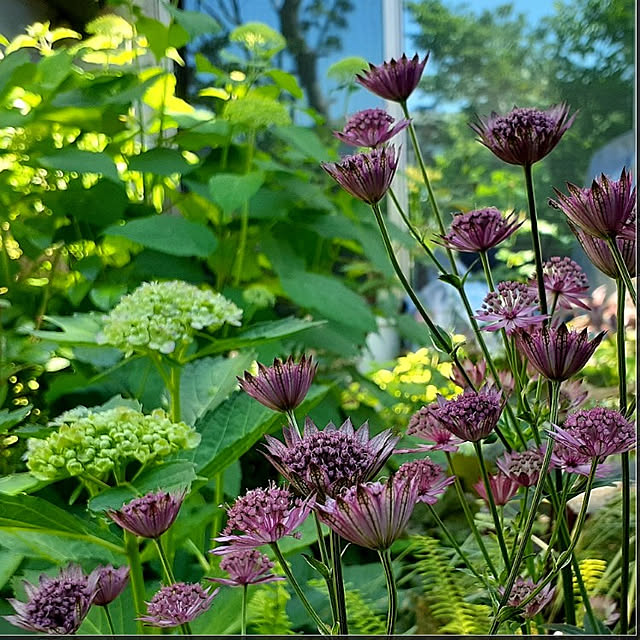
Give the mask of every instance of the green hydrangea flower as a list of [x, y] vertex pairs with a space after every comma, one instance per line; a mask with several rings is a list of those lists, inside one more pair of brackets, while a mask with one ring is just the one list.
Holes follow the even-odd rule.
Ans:
[[180, 281], [144, 283], [129, 295], [123, 297], [113, 310], [105, 317], [103, 330], [97, 339], [99, 343], [112, 345], [124, 350], [127, 356], [138, 350], [150, 349], [166, 354], [171, 354], [180, 346], [184, 346], [192, 341], [194, 330], [208, 329], [212, 331], [226, 324], [237, 326], [241, 324], [242, 310], [219, 293], [201, 289], [193, 285]]
[[199, 445], [200, 435], [184, 422], [173, 423], [165, 411], [158, 409], [147, 415], [128, 407], [118, 407], [101, 411], [79, 407], [63, 414], [48, 424], [59, 428], [44, 439], [29, 438], [26, 455], [27, 465], [32, 474], [43, 481], [84, 474], [102, 478], [115, 468], [123, 469], [129, 462], [137, 461], [143, 465], [156, 461], [180, 450], [191, 449]]

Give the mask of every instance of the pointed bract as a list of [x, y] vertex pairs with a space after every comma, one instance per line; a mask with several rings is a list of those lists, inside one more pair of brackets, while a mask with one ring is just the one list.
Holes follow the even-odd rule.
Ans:
[[490, 323], [483, 326], [482, 330], [492, 332], [504, 329], [507, 335], [511, 336], [519, 329], [525, 329], [543, 323], [546, 317], [539, 315], [539, 303], [537, 291], [523, 283], [511, 281], [499, 282], [495, 290], [488, 293], [483, 302], [482, 310], [478, 311], [475, 318], [483, 322]]
[[146, 538], [158, 538], [167, 531], [176, 519], [186, 493], [172, 493], [160, 491], [149, 493], [142, 497], [133, 499], [118, 510], [107, 510], [107, 515], [122, 528], [138, 536]]
[[334, 135], [343, 142], [352, 146], [375, 148], [387, 142], [409, 125], [410, 121], [405, 119], [399, 121], [394, 125], [394, 118], [382, 109], [377, 108], [360, 111], [349, 118], [342, 132], [334, 131]]
[[384, 99], [401, 103], [406, 101], [418, 85], [428, 60], [429, 54], [421, 61], [417, 53], [410, 60], [404, 53], [399, 60], [392, 59], [377, 66], [369, 63], [369, 69], [356, 76], [356, 81], [373, 93]]
[[[589, 305], [582, 299], [588, 296], [589, 286], [587, 277], [581, 266], [569, 257], [554, 256], [543, 263], [543, 280], [549, 306], [555, 301], [558, 308], [570, 309], [577, 307], [589, 310]], [[537, 293], [537, 281], [533, 278], [530, 283], [530, 291]]]
[[[502, 473], [494, 475], [489, 475], [489, 483], [495, 505], [502, 506], [507, 504], [511, 498], [515, 496], [520, 485], [510, 477]], [[488, 496], [486, 490], [483, 480], [481, 479], [472, 486], [484, 501], [489, 504]]]
[[416, 483], [418, 488], [418, 501], [431, 505], [435, 504], [441, 495], [449, 485], [456, 481], [454, 476], [446, 477], [442, 469], [429, 458], [403, 463], [393, 477], [395, 481], [406, 480]]
[[96, 574], [97, 578], [96, 587], [96, 594], [93, 603], [99, 606], [106, 606], [116, 599], [122, 592], [125, 588], [129, 579], [129, 567], [125, 566], [115, 569], [111, 564], [104, 567], [98, 566], [92, 573], [92, 575]]

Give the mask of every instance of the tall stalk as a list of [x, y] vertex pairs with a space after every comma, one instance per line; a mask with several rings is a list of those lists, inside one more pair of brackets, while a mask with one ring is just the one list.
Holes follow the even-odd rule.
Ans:
[[340, 635], [348, 635], [348, 625], [342, 568], [341, 547], [341, 541], [339, 535], [332, 531], [330, 535], [330, 545], [332, 565], [333, 590], [335, 601], [336, 615], [339, 626]]
[[632, 299], [635, 307], [637, 307], [637, 297], [635, 288], [627, 266], [621, 253], [616, 240], [611, 238], [610, 237], [607, 241], [608, 246], [616, 264], [617, 270], [624, 285]]
[[378, 552], [385, 574], [388, 596], [388, 607], [386, 627], [386, 634], [389, 636], [393, 635], [397, 616], [397, 590], [393, 573], [391, 554], [389, 548]]
[[[135, 614], [137, 619], [145, 613], [145, 586], [140, 556], [138, 543], [135, 535], [125, 530], [124, 535], [125, 549], [130, 569], [130, 578], [132, 590]], [[137, 620], [136, 624], [137, 628], [137, 634], [141, 635], [146, 633], [146, 629], [141, 621]]]

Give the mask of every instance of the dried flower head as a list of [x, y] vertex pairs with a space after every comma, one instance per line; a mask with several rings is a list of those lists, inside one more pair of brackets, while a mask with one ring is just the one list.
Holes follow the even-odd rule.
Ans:
[[539, 309], [539, 303], [537, 291], [523, 283], [512, 281], [499, 282], [495, 291], [488, 293], [484, 300], [481, 310], [477, 312], [476, 318], [481, 321], [489, 323], [482, 327], [483, 330], [492, 332], [504, 329], [509, 336], [513, 335], [518, 329], [525, 329], [544, 322], [546, 316], [536, 315]]
[[387, 142], [410, 124], [408, 120], [404, 119], [393, 125], [395, 119], [383, 109], [376, 108], [360, 111], [349, 118], [342, 132], [335, 131], [334, 135], [344, 143], [354, 146], [375, 148]]
[[147, 614], [137, 619], [149, 626], [161, 628], [173, 628], [192, 621], [210, 608], [213, 600], [219, 591], [219, 588], [211, 592], [210, 587], [205, 589], [200, 584], [179, 582], [161, 588], [147, 604]]
[[513, 451], [505, 453], [502, 458], [498, 459], [496, 463], [499, 469], [509, 478], [521, 486], [526, 487], [534, 486], [538, 480], [544, 457], [544, 449], [538, 448], [532, 448], [521, 452]]
[[395, 481], [406, 480], [416, 483], [418, 488], [418, 501], [432, 505], [436, 503], [441, 494], [445, 491], [447, 487], [455, 481], [455, 476], [445, 477], [443, 470], [438, 465], [428, 458], [405, 463], [401, 465], [394, 476]]
[[576, 114], [569, 116], [569, 107], [565, 104], [557, 104], [547, 110], [514, 107], [512, 111], [505, 115], [499, 115], [493, 111], [490, 117], [483, 118], [479, 117], [470, 126], [479, 137], [478, 140], [500, 159], [509, 164], [524, 166], [532, 165], [550, 153], [573, 123]]
[[405, 102], [419, 84], [424, 68], [428, 60], [429, 54], [421, 61], [417, 53], [410, 59], [404, 54], [397, 61], [393, 58], [388, 62], [384, 62], [380, 65], [376, 66], [369, 63], [369, 69], [356, 76], [356, 81], [373, 93], [384, 99], [401, 103]]
[[[519, 488], [519, 483], [503, 473], [499, 473], [495, 475], [489, 475], [489, 485], [496, 505], [501, 506], [506, 505], [509, 501], [517, 492]], [[489, 505], [489, 501], [484, 483], [481, 478], [473, 487], [483, 500]]]
[[427, 407], [423, 407], [411, 417], [409, 423], [407, 431], [407, 435], [414, 436], [432, 443], [428, 445], [420, 445], [416, 448], [412, 449], [404, 449], [396, 450], [396, 453], [404, 453], [425, 452], [439, 450], [451, 452], [457, 451], [462, 440], [454, 435], [452, 432], [445, 428], [437, 417], [437, 406], [431, 405]]
[[[555, 256], [543, 263], [543, 280], [549, 303], [553, 304], [553, 300], [557, 300], [557, 306], [567, 309], [571, 309], [575, 306], [588, 310], [589, 306], [582, 299], [588, 295], [589, 286], [587, 277], [580, 265], [570, 258]], [[537, 291], [536, 279], [532, 279], [529, 289]]]
[[262, 584], [270, 582], [285, 580], [284, 579], [269, 572], [274, 567], [274, 563], [269, 560], [269, 557], [255, 549], [250, 549], [231, 552], [223, 557], [220, 563], [220, 568], [229, 574], [229, 578], [205, 578], [208, 580], [229, 586], [243, 586], [251, 584]]
[[116, 599], [122, 592], [125, 588], [129, 579], [129, 566], [123, 566], [117, 569], [110, 565], [97, 567], [91, 574], [97, 577], [95, 598], [92, 603], [99, 606], [106, 606]]
[[[517, 578], [507, 603], [508, 606], [517, 607], [537, 588], [538, 584], [529, 579]], [[532, 618], [544, 608], [552, 599], [554, 592], [554, 588], [550, 585], [546, 585], [524, 608], [523, 613], [524, 618]]]

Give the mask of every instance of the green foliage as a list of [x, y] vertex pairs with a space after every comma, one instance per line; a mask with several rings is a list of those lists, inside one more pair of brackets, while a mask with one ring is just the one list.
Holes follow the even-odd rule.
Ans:
[[291, 597], [282, 581], [259, 586], [249, 602], [248, 609], [248, 625], [252, 632], [259, 635], [293, 635], [292, 624], [286, 612], [286, 606]]

